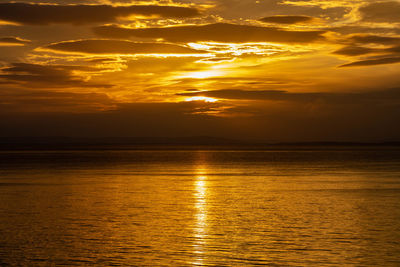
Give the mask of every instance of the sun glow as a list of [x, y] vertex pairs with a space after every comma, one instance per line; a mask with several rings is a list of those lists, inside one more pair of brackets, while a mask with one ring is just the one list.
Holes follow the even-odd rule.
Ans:
[[207, 71], [200, 71], [192, 72], [185, 74], [179, 77], [182, 78], [186, 78], [199, 79], [203, 79], [220, 76], [224, 73], [223, 72], [219, 70], [211, 70]]
[[210, 103], [213, 103], [218, 101], [218, 99], [207, 97], [200, 96], [197, 96], [193, 97], [187, 98], [184, 100], [188, 102], [195, 101], [202, 101]]

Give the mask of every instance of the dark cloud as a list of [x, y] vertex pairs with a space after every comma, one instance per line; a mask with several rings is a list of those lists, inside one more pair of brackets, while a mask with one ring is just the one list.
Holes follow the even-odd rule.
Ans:
[[50, 65], [45, 65], [22, 63], [13, 63], [12, 65], [1, 69], [0, 80], [7, 82], [13, 83], [17, 82], [29, 87], [39, 87], [44, 84], [54, 87], [63, 87], [67, 86], [78, 87], [110, 87], [110, 85], [86, 82], [84, 78], [73, 74], [73, 71], [92, 72], [97, 72], [101, 70], [93, 67], [85, 66]]
[[376, 48], [357, 46], [353, 45], [349, 45], [342, 48], [332, 53], [336, 54], [350, 56], [357, 56], [369, 54], [380, 54], [395, 55], [399, 53], [400, 53], [400, 45], [387, 48]]
[[26, 40], [18, 37], [0, 37], [0, 44], [20, 45], [30, 44], [28, 43], [32, 42], [30, 40]]
[[[366, 101], [349, 94], [346, 103], [338, 102], [332, 105], [325, 101], [304, 102], [300, 101], [287, 104], [279, 102], [275, 104], [270, 101], [267, 106], [264, 102], [239, 105], [228, 110], [227, 114], [240, 113], [248, 113], [252, 116], [208, 116], [206, 112], [215, 110], [225, 105], [223, 101], [215, 103], [206, 103], [197, 101], [176, 103], [131, 103], [119, 105], [112, 110], [82, 113], [64, 112], [29, 112], [11, 113], [3, 110], [11, 108], [7, 105], [0, 105], [0, 120], [2, 124], [1, 136], [32, 136], [69, 136], [92, 137], [136, 137], [140, 136], [151, 137], [210, 136], [249, 140], [256, 139], [267, 141], [342, 141], [363, 141], [397, 139], [400, 135], [400, 128], [398, 122], [398, 115], [400, 111], [399, 89], [375, 92], [378, 96], [370, 95]], [[382, 101], [383, 98], [390, 98], [390, 101]], [[203, 113], [192, 113], [200, 109]]]
[[64, 112], [87, 112], [99, 110], [112, 109], [116, 103], [105, 94], [99, 93], [84, 93], [62, 92], [57, 92], [45, 90], [24, 90], [13, 88], [10, 89], [0, 88], [0, 109], [10, 112], [53, 112], [57, 111]]
[[394, 53], [400, 53], [400, 44], [399, 46], [395, 46], [390, 48], [385, 49], [386, 51]]
[[388, 1], [382, 2], [371, 3], [359, 9], [360, 12], [364, 21], [379, 22], [400, 22], [400, 2], [396, 1]]
[[[207, 109], [208, 104], [202, 103], [135, 103], [122, 105], [115, 111], [76, 113], [49, 112], [13, 113], [12, 114], [0, 112], [0, 119], [2, 122], [2, 129], [0, 136], [26, 136], [27, 132], [31, 136], [84, 136], [91, 137], [102, 136], [106, 137], [115, 136], [115, 137], [122, 136], [169, 137], [180, 136], [225, 135], [235, 129], [230, 128], [229, 122], [217, 117], [189, 113], [194, 109], [198, 108], [203, 109]], [[243, 134], [245, 130], [237, 129]], [[1, 112], [2, 105], [0, 105]]]
[[344, 55], [349, 56], [357, 56], [372, 53], [381, 51], [379, 50], [381, 49], [367, 48], [369, 47], [351, 46], [347, 46], [335, 51], [334, 54]]
[[178, 0], [179, 2], [190, 3], [212, 3], [217, 6], [206, 11], [209, 14], [215, 14], [227, 19], [258, 19], [262, 17], [272, 16], [277, 14], [290, 15], [306, 15], [316, 17], [322, 16], [328, 19], [336, 20], [341, 18], [349, 12], [349, 8], [340, 6], [326, 7], [322, 8], [316, 5], [292, 5], [283, 2], [298, 2], [296, 1], [268, 0], [259, 0], [261, 1], [250, 0]]
[[392, 37], [375, 35], [363, 34], [356, 34], [347, 39], [352, 43], [363, 44], [382, 44], [386, 45], [395, 44], [399, 44], [400, 42], [400, 37]]
[[269, 23], [286, 24], [309, 23], [312, 22], [316, 19], [315, 18], [308, 16], [304, 16], [284, 15], [274, 15], [276, 16], [272, 16], [261, 18], [260, 21]]
[[44, 48], [59, 51], [68, 52], [72, 52], [96, 54], [195, 54], [204, 53], [204, 51], [195, 50], [190, 48], [172, 44], [156, 43], [143, 43], [119, 40], [101, 40], [84, 40], [66, 41], [53, 44], [47, 46]]
[[345, 25], [347, 26], [333, 27], [327, 27], [323, 29], [327, 31], [337, 32], [343, 34], [377, 34], [381, 35], [384, 34], [400, 34], [400, 28], [398, 27], [379, 27], [369, 26], [349, 25]]
[[365, 66], [382, 65], [387, 64], [391, 64], [400, 63], [400, 57], [386, 57], [384, 58], [372, 59], [362, 60], [346, 64], [339, 66], [342, 67], [350, 67]]
[[171, 17], [191, 17], [199, 14], [197, 10], [193, 8], [170, 6], [142, 5], [121, 6], [101, 5], [55, 5], [41, 4], [19, 3], [0, 3], [0, 20], [11, 22], [24, 24], [43, 25], [55, 23], [67, 23], [78, 24], [97, 23], [112, 22], [121, 17], [126, 17], [132, 15], [148, 16]]
[[311, 42], [323, 39], [323, 31], [288, 31], [273, 27], [264, 27], [245, 25], [239, 25], [223, 23], [212, 24], [193, 26], [179, 26], [159, 28], [146, 28], [130, 29], [113, 26], [103, 26], [94, 28], [95, 33], [101, 36], [111, 38], [124, 38], [135, 37], [156, 39], [161, 38], [167, 41], [174, 42], [194, 42], [203, 41], [226, 42], [240, 43], [245, 42], [267, 42], [290, 43], [304, 43]]

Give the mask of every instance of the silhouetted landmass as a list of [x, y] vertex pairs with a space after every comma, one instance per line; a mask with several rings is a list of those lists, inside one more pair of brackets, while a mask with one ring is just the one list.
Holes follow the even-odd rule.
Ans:
[[167, 137], [120, 137], [98, 138], [51, 137], [4, 137], [0, 138], [0, 150], [100, 150], [115, 149], [119, 150], [142, 149], [232, 149], [284, 149], [288, 148], [293, 149], [330, 149], [340, 147], [344, 148], [353, 147], [400, 147], [400, 142], [396, 141], [380, 142], [275, 142], [275, 143], [247, 141], [213, 137], [202, 136], [198, 137], [177, 137], [173, 138]]

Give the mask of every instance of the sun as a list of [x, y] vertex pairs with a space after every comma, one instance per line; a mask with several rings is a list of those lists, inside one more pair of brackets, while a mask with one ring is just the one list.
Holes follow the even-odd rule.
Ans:
[[213, 103], [218, 101], [219, 100], [214, 98], [201, 96], [196, 96], [194, 97], [190, 97], [185, 99], [186, 102], [197, 101], [201, 101], [209, 103]]

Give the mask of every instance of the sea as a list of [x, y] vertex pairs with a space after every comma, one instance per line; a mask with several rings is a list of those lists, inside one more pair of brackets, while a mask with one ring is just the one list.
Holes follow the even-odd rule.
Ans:
[[276, 147], [263, 149], [160, 147], [123, 149], [43, 150], [0, 150], [0, 266], [400, 266], [400, 147], [357, 147], [337, 146], [323, 147]]

